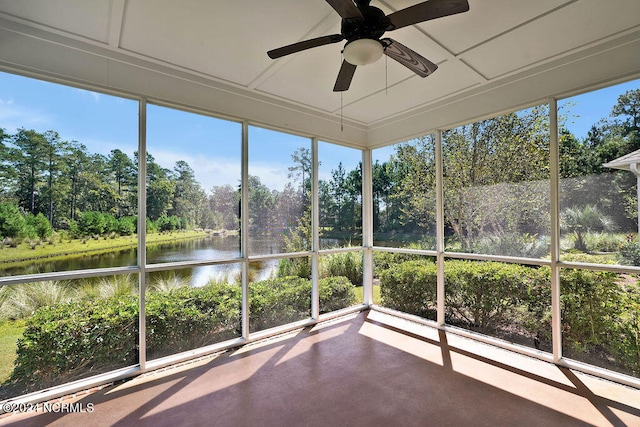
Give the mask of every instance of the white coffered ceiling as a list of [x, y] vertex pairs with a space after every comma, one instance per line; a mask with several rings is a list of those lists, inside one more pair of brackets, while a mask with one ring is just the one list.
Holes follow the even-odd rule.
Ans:
[[[5, 70], [148, 98], [153, 102], [173, 103], [232, 118], [249, 120], [356, 146], [373, 147], [408, 138], [425, 132], [590, 87], [637, 77], [640, 73], [640, 0], [469, 0], [471, 11], [405, 28], [386, 34], [438, 64], [440, 69], [424, 80], [394, 61], [381, 61], [357, 69], [351, 88], [341, 96], [331, 91], [341, 62], [342, 41], [273, 60], [266, 56], [268, 50], [309, 38], [340, 32], [340, 16], [323, 0], [0, 0], [0, 67]], [[416, 4], [419, 0], [373, 0], [371, 4], [388, 13]]]

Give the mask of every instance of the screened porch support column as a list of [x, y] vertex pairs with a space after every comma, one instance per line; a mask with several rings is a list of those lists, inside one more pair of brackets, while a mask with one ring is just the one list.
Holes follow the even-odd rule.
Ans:
[[372, 166], [372, 149], [365, 149], [362, 153], [362, 192], [363, 200], [362, 204], [363, 250], [363, 302], [367, 307], [373, 304], [373, 211]]
[[638, 215], [637, 219], [638, 223], [638, 245], [640, 245], [640, 171], [638, 167], [638, 163], [634, 162], [630, 164], [630, 169], [634, 174], [636, 176], [637, 184], [637, 197]]
[[314, 137], [311, 142], [312, 143], [311, 158], [311, 180], [312, 184], [311, 189], [311, 204], [312, 208], [311, 213], [311, 230], [312, 236], [311, 249], [313, 253], [311, 259], [312, 284], [311, 311], [312, 318], [317, 321], [320, 315], [319, 304], [319, 257], [318, 253], [320, 249], [319, 240], [319, 197], [318, 184], [319, 180], [318, 173], [318, 139]]
[[[146, 265], [147, 261], [146, 254], [146, 154], [140, 154], [138, 157], [138, 206], [137, 233], [138, 239], [137, 264], [140, 269], [138, 276], [139, 282], [139, 347], [139, 365], [141, 370], [145, 370], [146, 365]], [[138, 128], [138, 153], [146, 153], [146, 100], [143, 98], [139, 100]]]
[[442, 142], [442, 130], [435, 131], [435, 151], [436, 173], [436, 236], [437, 268], [437, 325], [442, 327], [445, 323], [445, 288], [444, 265], [444, 212], [443, 205], [444, 201], [443, 192], [443, 165]]
[[249, 267], [249, 244], [248, 227], [249, 223], [248, 206], [249, 191], [248, 164], [248, 122], [242, 121], [242, 148], [241, 155], [242, 159], [241, 172], [241, 204], [240, 208], [241, 226], [241, 246], [242, 268], [241, 279], [242, 291], [241, 314], [241, 322], [242, 336], [245, 340], [249, 339], [249, 306], [248, 289], [249, 285], [248, 281]]
[[560, 269], [558, 265], [560, 253], [560, 222], [559, 199], [559, 153], [558, 130], [557, 99], [549, 99], [549, 122], [550, 144], [550, 188], [551, 222], [551, 246], [550, 250], [551, 258], [551, 284], [552, 296], [551, 300], [552, 318], [552, 331], [553, 359], [556, 363], [562, 359], [562, 326], [560, 304]]

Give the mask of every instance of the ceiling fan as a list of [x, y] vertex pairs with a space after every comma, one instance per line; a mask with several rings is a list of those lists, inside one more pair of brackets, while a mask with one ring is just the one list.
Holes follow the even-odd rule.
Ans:
[[344, 58], [333, 91], [339, 92], [348, 90], [357, 66], [375, 62], [384, 54], [405, 66], [421, 77], [425, 77], [437, 70], [437, 65], [400, 43], [390, 38], [381, 38], [386, 32], [434, 19], [469, 11], [468, 0], [429, 0], [387, 15], [380, 9], [369, 5], [371, 0], [326, 0], [342, 18], [341, 33], [314, 38], [271, 50], [267, 53], [270, 58], [274, 59], [308, 49], [347, 40], [343, 52]]

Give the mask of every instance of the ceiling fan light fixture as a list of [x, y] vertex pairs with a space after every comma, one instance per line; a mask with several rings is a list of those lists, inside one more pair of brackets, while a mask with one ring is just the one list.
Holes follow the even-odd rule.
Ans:
[[344, 59], [351, 64], [357, 66], [370, 64], [377, 61], [383, 55], [384, 49], [381, 43], [376, 40], [363, 38], [365, 39], [358, 39], [351, 42], [346, 45], [343, 51]]

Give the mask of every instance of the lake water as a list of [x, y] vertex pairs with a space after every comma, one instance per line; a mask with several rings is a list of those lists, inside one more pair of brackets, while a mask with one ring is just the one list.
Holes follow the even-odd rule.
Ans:
[[[238, 258], [240, 254], [240, 236], [235, 235], [226, 237], [212, 236], [206, 238], [184, 240], [147, 247], [147, 264], [156, 264], [174, 262], [197, 261], [208, 261]], [[137, 249], [127, 249], [104, 254], [77, 256], [55, 261], [49, 261], [37, 260], [25, 266], [0, 269], [0, 276], [9, 276], [53, 272], [59, 272], [103, 268], [133, 266], [137, 265]], [[240, 263], [226, 264], [182, 269], [175, 272], [184, 277], [188, 277], [192, 286], [201, 286], [207, 283], [211, 278], [222, 279], [239, 277], [241, 269]], [[275, 239], [254, 240], [251, 241], [250, 255], [263, 255], [279, 253], [283, 252], [282, 244]], [[278, 260], [251, 264], [254, 279], [259, 280], [269, 277], [277, 266]], [[164, 273], [152, 273], [159, 276]]]

